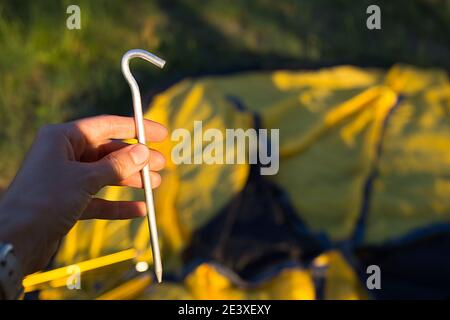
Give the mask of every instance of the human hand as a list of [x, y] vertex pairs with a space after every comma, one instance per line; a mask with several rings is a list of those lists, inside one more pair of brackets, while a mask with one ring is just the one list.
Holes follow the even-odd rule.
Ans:
[[[109, 116], [97, 116], [68, 123], [44, 126], [39, 132], [21, 168], [0, 202], [0, 241], [12, 243], [15, 249], [16, 255], [21, 262], [24, 274], [28, 274], [44, 268], [56, 251], [60, 241], [79, 219], [125, 219], [144, 216], [146, 212], [145, 202], [132, 201], [108, 201], [91, 197], [103, 187], [109, 185], [118, 185], [142, 188], [140, 171], [148, 162], [151, 172], [151, 183], [153, 187], [158, 187], [162, 179], [157, 172], [165, 166], [165, 160], [162, 154], [141, 144], [130, 145], [117, 139], [128, 139], [136, 137], [134, 119], [129, 117]], [[152, 142], [162, 141], [167, 136], [167, 129], [156, 122], [144, 120], [146, 138]]]

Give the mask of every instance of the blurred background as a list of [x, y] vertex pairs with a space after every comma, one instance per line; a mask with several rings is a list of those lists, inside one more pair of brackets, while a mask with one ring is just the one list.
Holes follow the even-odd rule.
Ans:
[[[162, 72], [144, 62], [133, 62], [132, 71], [140, 85], [145, 105], [157, 103], [155, 97], [171, 96], [173, 115], [184, 106], [174, 98], [187, 99], [196, 85], [227, 98], [205, 97], [210, 104], [222, 105], [232, 95], [232, 104], [245, 104], [254, 113], [262, 113], [262, 126], [278, 127], [266, 120], [287, 112], [278, 119], [302, 117], [283, 107], [265, 115], [260, 106], [251, 106], [254, 101], [269, 101], [273, 106], [294, 95], [305, 94], [303, 102], [316, 117], [309, 120], [314, 124], [332, 110], [355, 97], [383, 84], [392, 89], [396, 107], [401, 99], [414, 99], [406, 103], [424, 108], [436, 102], [436, 111], [428, 127], [408, 127], [405, 132], [426, 129], [421, 146], [440, 140], [439, 151], [414, 149], [406, 158], [436, 159], [425, 172], [418, 167], [399, 187], [411, 184], [424, 185], [424, 189], [394, 193], [380, 190], [379, 210], [384, 217], [398, 209], [403, 220], [416, 215], [414, 208], [420, 208], [420, 215], [410, 227], [404, 229], [401, 220], [376, 226], [384, 231], [369, 233], [368, 242], [360, 241], [358, 232], [329, 230], [316, 221], [335, 209], [322, 187], [317, 185], [314, 203], [303, 203], [290, 188], [303, 190], [281, 173], [281, 179], [269, 182], [270, 193], [278, 195], [280, 189], [287, 192], [296, 221], [282, 219], [283, 228], [313, 226], [313, 240], [305, 236], [303, 229], [285, 243], [279, 229], [273, 239], [299, 250], [289, 250], [288, 259], [277, 253], [245, 267], [246, 252], [257, 250], [260, 235], [254, 236], [255, 247], [247, 246], [249, 241], [228, 248], [237, 254], [215, 259], [208, 255], [209, 248], [194, 244], [211, 238], [210, 231], [222, 224], [212, 219], [181, 233], [189, 239], [189, 245], [173, 267], [173, 285], [166, 297], [200, 297], [181, 284], [191, 272], [205, 272], [199, 278], [206, 279], [212, 270], [200, 269], [196, 259], [212, 261], [234, 272], [221, 272], [234, 290], [230, 297], [315, 298], [365, 298], [378, 295], [363, 290], [365, 266], [378, 261], [377, 255], [385, 255], [385, 241], [418, 232], [423, 241], [415, 245], [422, 250], [410, 251], [411, 243], [389, 243], [389, 257], [409, 256], [399, 261], [392, 259], [384, 263], [394, 279], [398, 271], [389, 268], [399, 264], [412, 275], [391, 286], [383, 298], [406, 297], [409, 290], [421, 297], [449, 297], [448, 259], [436, 260], [433, 280], [425, 279], [423, 287], [408, 286], [411, 278], [433, 271], [412, 266], [408, 261], [441, 256], [449, 246], [430, 249], [424, 244], [423, 229], [438, 223], [440, 236], [450, 219], [449, 190], [450, 163], [443, 150], [450, 146], [447, 72], [450, 67], [450, 2], [445, 0], [410, 0], [388, 1], [305, 0], [197, 1], [178, 0], [126, 1], [0, 1], [0, 190], [4, 190], [14, 176], [38, 128], [47, 123], [55, 123], [97, 114], [132, 115], [130, 90], [120, 71], [120, 58], [129, 49], [142, 48], [163, 57], [168, 63]], [[359, 166], [344, 169], [339, 179], [335, 175], [342, 167], [334, 169], [327, 164], [312, 181], [323, 181], [328, 187], [347, 177], [366, 200], [374, 178], [372, 168], [382, 161], [375, 155], [361, 155], [370, 158], [360, 177], [354, 177]], [[335, 156], [334, 162], [343, 163], [358, 156], [371, 141], [357, 138], [357, 148], [342, 149], [331, 140], [318, 147], [323, 157]], [[246, 184], [236, 186], [235, 194], [214, 194], [212, 198], [221, 198], [225, 207], [233, 204], [236, 196], [246, 191], [245, 199], [265, 197], [256, 188], [264, 183], [252, 180], [253, 172], [243, 174]], [[93, 283], [90, 293], [50, 294], [46, 297], [95, 298], [137, 277], [121, 273], [117, 282], [103, 287]], [[311, 281], [278, 272], [286, 261], [301, 262]], [[380, 5], [382, 30], [368, 30], [366, 8], [372, 4]], [[81, 30], [68, 30], [66, 9], [71, 3], [81, 7]], [[340, 293], [333, 296], [324, 284], [323, 268], [335, 261], [336, 289]], [[344, 213], [354, 209], [343, 206], [335, 210], [345, 212], [330, 219], [329, 226], [346, 221], [352, 229], [362, 221], [358, 215], [347, 221]], [[320, 158], [311, 157], [294, 164], [285, 162], [291, 176], [302, 177], [301, 169]], [[67, 255], [53, 266], [60, 267], [85, 259], [98, 257], [91, 250], [88, 256]], [[337, 202], [351, 203], [366, 213], [354, 192], [349, 189]], [[295, 132], [296, 124], [285, 131], [297, 140], [297, 135], [308, 137], [308, 132]], [[160, 298], [148, 284], [144, 283], [146, 298]], [[337, 249], [344, 258], [332, 254], [317, 260], [321, 253]], [[298, 286], [305, 295], [282, 296], [282, 292], [295, 291]], [[322, 109], [316, 110], [314, 100], [322, 94], [328, 97], [319, 103]], [[222, 208], [213, 208], [207, 217], [220, 217]], [[399, 230], [398, 235], [376, 236], [388, 229]], [[253, 204], [241, 204], [241, 212], [256, 210]], [[325, 203], [321, 213], [307, 211], [320, 203]], [[379, 95], [388, 100], [390, 93], [370, 91], [367, 95]], [[398, 123], [416, 120], [401, 113]], [[289, 139], [282, 134], [282, 141], [287, 141], [286, 154], [291, 158]], [[211, 290], [222, 285], [222, 280], [211, 280]], [[291, 286], [275, 288], [276, 283], [292, 281]], [[423, 203], [407, 203], [414, 197], [423, 198]], [[383, 185], [397, 187], [395, 179], [388, 180]], [[390, 162], [401, 161], [394, 151]], [[229, 298], [226, 294], [218, 289], [218, 297]], [[221, 111], [213, 115], [230, 119]], [[304, 249], [302, 240], [306, 242], [314, 248]], [[249, 295], [238, 295], [249, 290], [257, 290]], [[113, 246], [101, 254], [114, 253]], [[437, 243], [450, 243], [448, 236]], [[400, 145], [392, 145], [390, 150], [400, 150]], [[247, 123], [236, 120], [223, 124]], [[354, 120], [363, 126], [363, 117]], [[400, 205], [391, 205], [401, 196]], [[247, 283], [263, 283], [261, 288]], [[189, 127], [195, 116], [185, 122]], [[354, 265], [359, 263], [364, 266], [355, 270]], [[292, 251], [309, 252], [305, 256]], [[253, 92], [243, 90], [248, 84]], [[400, 245], [402, 254], [395, 255]], [[353, 266], [346, 270], [345, 263]], [[154, 117], [158, 119], [157, 106]]]

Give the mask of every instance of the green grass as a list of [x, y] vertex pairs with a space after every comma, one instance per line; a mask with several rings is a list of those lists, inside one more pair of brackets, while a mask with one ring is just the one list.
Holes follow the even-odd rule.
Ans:
[[[187, 76], [250, 69], [299, 68], [346, 63], [359, 65], [388, 67], [394, 63], [401, 62], [422, 66], [450, 68], [450, 45], [448, 39], [450, 32], [450, 6], [447, 0], [404, 0], [396, 1], [306, 0], [203, 1], [181, 0], [133, 1], [76, 1], [81, 8], [82, 30], [70, 31], [65, 28], [66, 8], [73, 1], [0, 1], [0, 189], [7, 185], [16, 171], [38, 127], [46, 123], [63, 121], [78, 117], [102, 113], [131, 114], [131, 102], [129, 89], [120, 72], [120, 58], [129, 48], [143, 48], [157, 53], [169, 61], [163, 72], [138, 62], [133, 63], [133, 70], [147, 98], [176, 80]], [[382, 31], [368, 31], [365, 27], [365, 8], [374, 2], [382, 7]]]

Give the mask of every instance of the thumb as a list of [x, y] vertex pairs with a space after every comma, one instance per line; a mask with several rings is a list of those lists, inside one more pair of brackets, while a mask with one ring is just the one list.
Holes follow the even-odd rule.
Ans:
[[95, 163], [97, 173], [98, 173], [97, 179], [99, 184], [98, 189], [99, 189], [107, 185], [111, 185], [116, 184], [138, 172], [148, 163], [150, 154], [149, 148], [145, 145], [141, 144], [135, 144], [123, 148], [109, 154]]

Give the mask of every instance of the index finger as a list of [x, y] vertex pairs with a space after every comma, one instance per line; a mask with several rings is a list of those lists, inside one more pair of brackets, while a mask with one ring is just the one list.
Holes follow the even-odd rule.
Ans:
[[[102, 115], [83, 119], [72, 122], [75, 128], [82, 133], [87, 142], [95, 144], [110, 139], [131, 139], [136, 138], [137, 134], [135, 125], [134, 118], [128, 117], [109, 115]], [[168, 133], [167, 129], [162, 125], [156, 122], [144, 118], [144, 124], [145, 134], [147, 142], [159, 142], [165, 139]]]

